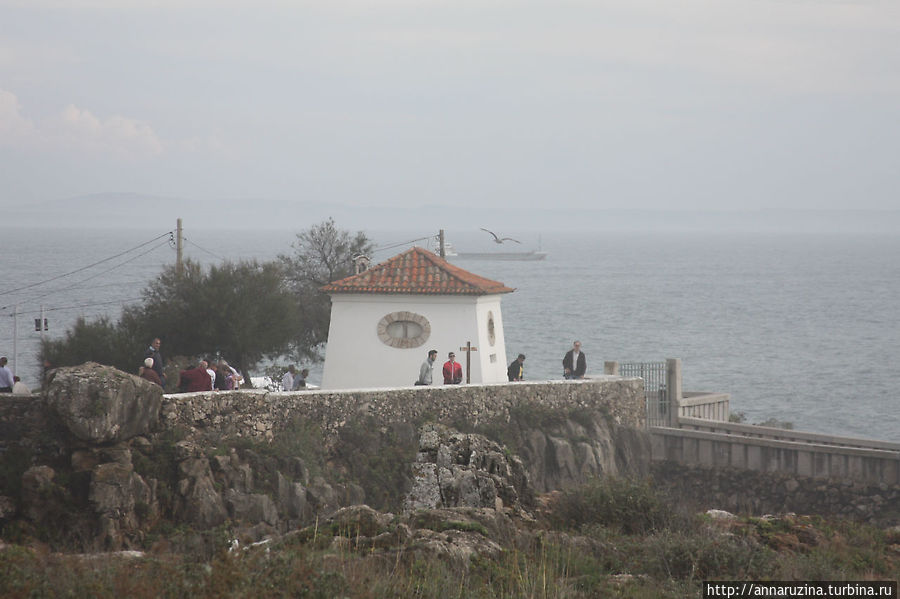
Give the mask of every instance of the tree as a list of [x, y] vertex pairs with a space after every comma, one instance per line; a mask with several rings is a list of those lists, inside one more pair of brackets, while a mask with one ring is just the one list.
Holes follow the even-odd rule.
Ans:
[[322, 344], [326, 342], [330, 320], [331, 301], [328, 295], [320, 291], [321, 286], [354, 274], [354, 258], [361, 255], [370, 255], [373, 250], [373, 244], [361, 230], [354, 235], [337, 228], [333, 219], [329, 219], [298, 234], [292, 246], [293, 254], [279, 256], [288, 286], [297, 298], [301, 323], [293, 348], [297, 357], [303, 359], [321, 359], [319, 351]]
[[138, 356], [133, 356], [134, 351], [127, 344], [128, 335], [124, 333], [120, 326], [105, 316], [89, 322], [83, 317], [79, 317], [72, 328], [67, 331], [65, 337], [57, 340], [47, 339], [42, 341], [41, 357], [48, 361], [55, 366], [70, 366], [92, 361], [113, 366], [126, 372], [136, 373], [140, 365]]
[[245, 381], [250, 381], [249, 372], [262, 358], [282, 355], [290, 349], [299, 325], [296, 297], [287, 285], [280, 262], [227, 262], [204, 271], [198, 263], [186, 260], [182, 276], [178, 276], [173, 265], [168, 267], [143, 290], [143, 304], [125, 308], [118, 322], [112, 323], [106, 316], [90, 323], [80, 319], [62, 340], [44, 342], [42, 355], [58, 366], [77, 364], [89, 360], [105, 363], [130, 372], [137, 371], [149, 340], [157, 336], [164, 341], [163, 355], [221, 356], [243, 369]]
[[145, 289], [141, 321], [151, 337], [161, 337], [171, 349], [186, 355], [219, 355], [240, 366], [249, 381], [249, 370], [255, 367], [262, 358], [282, 355], [288, 350], [299, 326], [296, 298], [287, 285], [281, 265], [276, 262], [227, 262], [220, 266], [212, 266], [205, 274], [198, 264], [187, 260], [180, 278], [173, 267], [169, 267]]

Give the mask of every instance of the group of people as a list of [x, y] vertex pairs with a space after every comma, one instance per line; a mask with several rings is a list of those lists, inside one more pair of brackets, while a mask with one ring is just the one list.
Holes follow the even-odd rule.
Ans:
[[200, 360], [197, 366], [191, 369], [180, 371], [179, 376], [179, 383], [178, 388], [179, 392], [213, 391], [213, 390], [222, 391], [232, 390], [238, 388], [243, 378], [237, 370], [229, 365], [226, 360]]
[[[442, 369], [443, 381], [444, 384], [462, 384], [463, 372], [462, 365], [455, 361], [455, 352], [451, 351], [448, 354], [448, 359], [444, 364]], [[438, 351], [433, 349], [428, 352], [427, 358], [420, 367], [419, 377], [414, 384], [418, 386], [421, 385], [431, 385], [433, 382], [433, 373], [434, 365], [437, 359]]]
[[[201, 361], [193, 368], [180, 371], [178, 385], [179, 392], [188, 392], [222, 390], [230, 390], [238, 388], [243, 380], [242, 375], [226, 361], [210, 359]], [[160, 338], [154, 338], [145, 352], [143, 364], [139, 370], [139, 376], [164, 388], [167, 380], [164, 371], [164, 359], [160, 350], [161, 342]]]
[[[581, 350], [581, 342], [576, 340], [573, 344], [573, 348], [566, 353], [562, 361], [563, 371], [563, 375], [565, 379], [584, 379], [587, 368], [585, 355]], [[508, 381], [513, 382], [524, 380], [524, 367], [525, 355], [520, 353], [514, 361], [509, 366], [507, 371]]]
[[18, 376], [14, 375], [7, 365], [8, 361], [7, 357], [0, 357], [0, 393], [11, 393], [15, 395], [30, 395], [31, 391], [21, 380]]
[[[581, 350], [581, 341], [575, 341], [571, 350], [566, 353], [562, 361], [564, 379], [584, 379], [587, 368], [585, 355]], [[463, 370], [461, 365], [455, 361], [455, 353], [451, 351], [448, 355], [448, 361], [444, 363], [442, 371], [444, 384], [461, 384], [463, 376]], [[438, 351], [433, 349], [428, 352], [428, 356], [421, 366], [418, 378], [414, 385], [431, 385], [433, 381], [433, 373], [434, 365], [437, 359]], [[524, 364], [526, 356], [520, 353], [507, 369], [507, 377], [510, 382], [524, 381]]]
[[283, 376], [281, 382], [282, 390], [287, 391], [295, 391], [305, 389], [307, 385], [306, 381], [309, 374], [309, 369], [303, 369], [298, 373], [295, 366], [293, 364], [288, 367], [288, 371]]

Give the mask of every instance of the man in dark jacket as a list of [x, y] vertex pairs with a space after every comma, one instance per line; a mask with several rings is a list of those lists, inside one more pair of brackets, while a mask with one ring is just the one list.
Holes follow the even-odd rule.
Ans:
[[144, 358], [151, 358], [154, 360], [153, 369], [157, 374], [163, 387], [165, 384], [163, 357], [160, 352], [161, 340], [158, 338], [154, 338], [145, 353]]
[[524, 367], [525, 355], [520, 353], [516, 359], [509, 365], [507, 373], [509, 382], [521, 381], [524, 380]]
[[581, 352], [581, 341], [575, 341], [573, 345], [573, 349], [569, 350], [565, 355], [562, 362], [564, 370], [564, 379], [583, 379], [586, 372], [586, 358], [583, 352]]

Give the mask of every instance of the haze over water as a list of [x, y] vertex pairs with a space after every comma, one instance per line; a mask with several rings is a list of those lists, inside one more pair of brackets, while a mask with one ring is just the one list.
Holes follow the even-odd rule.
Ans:
[[[837, 234], [637, 232], [545, 233], [541, 241], [550, 258], [542, 262], [455, 261], [459, 266], [517, 288], [502, 299], [508, 360], [520, 352], [526, 353], [526, 379], [562, 378], [560, 360], [575, 338], [582, 340], [591, 372], [601, 373], [603, 360], [654, 361], [676, 356], [683, 360], [685, 390], [731, 392], [733, 411], [745, 412], [750, 423], [772, 418], [793, 423], [796, 429], [900, 441], [900, 416], [898, 392], [900, 329], [897, 325], [896, 297], [900, 296], [900, 237], [892, 234]], [[126, 264], [138, 251], [56, 282], [0, 297], [0, 353], [12, 357], [12, 306], [19, 301], [18, 372], [29, 385], [36, 385], [38, 336], [32, 324], [44, 304], [53, 337], [61, 336], [78, 315], [118, 314], [119, 300], [138, 298], [141, 290], [163, 265], [174, 261], [174, 252], [163, 238], [143, 248], [150, 253]], [[34, 283], [80, 268], [152, 239], [159, 231], [5, 229], [0, 240], [5, 281], [0, 292]], [[196, 231], [188, 233], [187, 256], [205, 263], [242, 258], [268, 259], [289, 251], [296, 231]], [[483, 232], [449, 232], [450, 239], [458, 249], [485, 249]], [[378, 245], [387, 245], [430, 233], [369, 233]], [[376, 263], [404, 250], [406, 246], [375, 253]], [[522, 236], [528, 250], [537, 245], [537, 234]], [[320, 381], [320, 367], [313, 367], [312, 382]]]

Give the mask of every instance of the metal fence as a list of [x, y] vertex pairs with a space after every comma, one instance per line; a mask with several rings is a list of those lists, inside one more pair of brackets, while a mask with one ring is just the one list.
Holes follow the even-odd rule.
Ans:
[[647, 420], [647, 426], [666, 426], [669, 420], [670, 399], [667, 387], [667, 362], [618, 362], [618, 369], [619, 375], [625, 377], [640, 377], [644, 380], [645, 401]]

